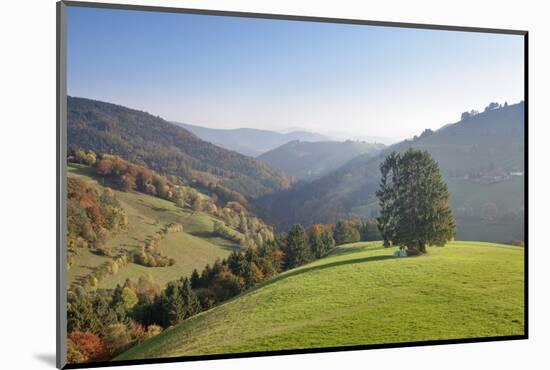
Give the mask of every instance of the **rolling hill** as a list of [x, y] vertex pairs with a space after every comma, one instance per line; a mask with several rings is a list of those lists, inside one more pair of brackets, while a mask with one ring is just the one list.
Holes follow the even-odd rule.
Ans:
[[295, 180], [278, 169], [272, 168], [263, 162], [247, 157], [236, 152], [221, 148], [202, 140], [187, 130], [148, 113], [113, 104], [82, 98], [68, 97], [68, 145], [102, 153], [116, 154], [136, 164], [142, 164], [164, 175], [175, 175], [187, 180], [198, 182], [212, 187], [218, 184], [249, 197], [255, 197], [290, 187]]
[[[224, 258], [239, 247], [237, 243], [213, 235], [213, 223], [216, 219], [207, 213], [193, 211], [187, 208], [179, 208], [172, 202], [141, 193], [133, 192], [114, 191], [117, 199], [128, 217], [128, 229], [118, 234], [110, 236], [106, 241], [106, 246], [112, 249], [115, 254], [122, 252], [129, 252], [138, 248], [147, 240], [169, 223], [180, 223], [183, 227], [183, 232], [169, 234], [160, 244], [160, 249], [162, 253], [175, 260], [175, 264], [171, 266], [153, 268], [131, 263], [99, 282], [98, 288], [112, 289], [118, 284], [123, 284], [127, 277], [136, 280], [141, 276], [151, 275], [154, 281], [161, 286], [168, 282], [191, 274], [194, 268], [201, 270], [207, 264], [211, 264], [218, 258]], [[82, 248], [68, 271], [68, 285], [85, 282], [93, 269], [111, 261], [111, 257], [96, 254], [89, 249]], [[91, 184], [101, 193], [104, 188], [91, 174], [89, 167], [72, 164], [68, 167], [68, 177], [77, 177]]]
[[442, 248], [431, 247], [427, 255], [420, 257], [397, 258], [392, 255], [394, 249], [383, 249], [378, 242], [367, 243], [363, 242], [339, 247], [328, 257], [284, 273], [221, 305], [197, 315], [132, 348], [114, 360], [127, 360], [179, 356], [328, 347], [450, 339], [519, 335], [524, 334], [524, 269], [524, 248], [493, 244], [473, 242], [453, 242]]
[[[485, 112], [446, 126], [435, 132], [427, 131], [411, 140], [407, 140], [388, 147], [375, 156], [361, 155], [351, 160], [336, 170], [315, 181], [259, 199], [258, 203], [262, 211], [263, 218], [282, 229], [287, 229], [293, 224], [332, 223], [341, 217], [360, 216], [375, 217], [378, 208], [375, 193], [378, 187], [380, 162], [392, 151], [403, 152], [412, 147], [427, 150], [439, 164], [443, 176], [451, 191], [451, 205], [457, 219], [457, 239], [503, 242], [523, 239], [524, 159], [524, 102]], [[484, 215], [484, 210], [491, 202], [490, 208], [496, 208], [495, 215]]]
[[310, 142], [325, 141], [330, 139], [320, 134], [299, 130], [283, 133], [267, 130], [247, 128], [229, 129], [216, 129], [204, 127], [183, 123], [173, 122], [177, 125], [184, 128], [193, 133], [203, 140], [210, 142], [223, 148], [236, 151], [244, 155], [255, 157], [288, 142], [296, 140]]
[[265, 153], [259, 156], [258, 158], [273, 167], [278, 168], [295, 177], [300, 180], [310, 181], [320, 177], [334, 170], [353, 158], [363, 154], [373, 156], [384, 148], [384, 144], [376, 144], [357, 141], [346, 141], [342, 142], [330, 141], [309, 142], [297, 141], [292, 141]]

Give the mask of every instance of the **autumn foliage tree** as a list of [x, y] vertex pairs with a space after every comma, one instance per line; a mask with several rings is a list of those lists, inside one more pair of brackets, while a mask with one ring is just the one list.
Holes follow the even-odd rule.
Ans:
[[308, 228], [307, 233], [311, 252], [314, 258], [320, 258], [327, 254], [335, 245], [335, 241], [332, 232], [327, 225], [315, 224]]
[[87, 359], [83, 360], [88, 362], [100, 361], [104, 361], [110, 359], [110, 352], [109, 350], [103, 341], [98, 335], [88, 332], [74, 331], [68, 334], [69, 339], [74, 345], [75, 349], [82, 354]]

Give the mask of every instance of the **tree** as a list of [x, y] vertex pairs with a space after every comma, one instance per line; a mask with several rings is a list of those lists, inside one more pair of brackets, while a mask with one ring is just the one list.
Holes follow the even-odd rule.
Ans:
[[394, 152], [389, 155], [380, 166], [381, 174], [380, 188], [377, 192], [381, 210], [380, 215], [377, 220], [379, 229], [386, 244], [390, 242], [396, 245], [406, 247], [410, 254], [425, 253], [427, 244], [442, 246], [455, 236], [455, 221], [449, 205], [449, 194], [447, 186], [443, 180], [437, 162], [433, 160], [428, 152], [411, 148], [401, 155]]
[[136, 181], [134, 177], [130, 175], [123, 175], [120, 180], [120, 186], [121, 190], [128, 192], [134, 191], [136, 188]]
[[81, 289], [74, 291], [69, 291], [67, 295], [67, 321], [68, 331], [77, 331], [98, 333], [102, 331], [103, 325], [94, 308], [94, 302], [88, 293]]
[[138, 302], [138, 298], [134, 290], [130, 289], [129, 287], [125, 287], [122, 291], [122, 296], [121, 303], [124, 309], [128, 311], [129, 310], [133, 308]]
[[115, 356], [125, 351], [132, 346], [133, 342], [131, 335], [127, 327], [124, 323], [117, 323], [111, 325], [107, 327], [104, 337], [104, 341], [110, 350], [112, 355]]
[[311, 226], [308, 230], [308, 236], [310, 244], [311, 253], [315, 258], [319, 258], [323, 255], [324, 251], [323, 240], [322, 242], [321, 236], [322, 230], [320, 224], [316, 224]]
[[168, 284], [165, 290], [161, 296], [163, 300], [164, 321], [163, 326], [168, 327], [166, 326], [174, 325], [180, 322], [185, 319], [186, 311], [185, 306], [182, 295], [180, 294], [180, 290], [177, 284], [172, 282]]
[[200, 276], [197, 270], [198, 269], [194, 269], [191, 275], [190, 281], [191, 283], [191, 287], [194, 289], [198, 289], [200, 286]]
[[72, 340], [68, 339], [67, 340], [67, 362], [72, 364], [75, 363], [83, 363], [88, 361], [88, 359], [85, 354], [84, 354], [80, 351]]
[[380, 215], [377, 219], [378, 226], [383, 240], [384, 246], [388, 247], [391, 240], [394, 240], [396, 236], [395, 223], [392, 221], [395, 196], [393, 188], [393, 180], [398, 177], [398, 163], [399, 157], [396, 152], [392, 152], [385, 159], [380, 166], [381, 173], [380, 188], [376, 194], [379, 200], [380, 211]]
[[337, 245], [348, 243], [356, 242], [360, 240], [360, 236], [359, 232], [351, 223], [344, 220], [340, 220], [337, 224], [334, 233], [334, 239]]
[[[95, 334], [88, 332], [73, 331], [67, 336], [74, 346], [73, 348], [85, 356], [86, 360], [91, 362], [98, 361], [104, 361], [109, 359], [110, 355], [109, 351], [105, 344], [101, 338]], [[75, 356], [77, 355], [75, 352]]]
[[498, 109], [500, 106], [498, 102], [492, 102], [486, 107], [485, 107], [484, 111], [486, 112], [491, 110]]
[[296, 224], [291, 229], [287, 236], [284, 253], [285, 253], [285, 265], [287, 269], [293, 268], [301, 265], [310, 261], [311, 256], [306, 233], [302, 225]]
[[244, 281], [247, 288], [249, 288], [253, 286], [257, 283], [261, 281], [262, 281], [263, 277], [262, 271], [260, 269], [257, 265], [256, 263], [251, 261], [247, 263], [244, 273]]
[[364, 234], [365, 232], [364, 240], [367, 241], [373, 241], [379, 240], [383, 239], [378, 228], [376, 220], [372, 220], [370, 219], [366, 221]]
[[201, 198], [199, 197], [201, 196], [196, 196], [198, 197], [194, 198], [191, 204], [191, 208], [196, 212], [202, 211], [203, 207]]
[[192, 289], [191, 283], [188, 278], [184, 278], [181, 284], [180, 288], [180, 292], [185, 309], [185, 318], [192, 316], [200, 312], [201, 308], [199, 301], [195, 293]]
[[326, 226], [318, 224], [313, 224], [308, 230], [308, 235], [311, 252], [314, 258], [320, 258], [330, 251], [334, 246], [335, 242], [332, 236], [331, 232]]

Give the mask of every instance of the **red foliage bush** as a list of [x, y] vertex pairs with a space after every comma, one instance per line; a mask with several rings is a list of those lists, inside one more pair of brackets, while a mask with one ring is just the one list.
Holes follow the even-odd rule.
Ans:
[[88, 361], [94, 362], [95, 361], [104, 361], [110, 359], [110, 352], [105, 344], [101, 338], [93, 333], [87, 332], [74, 331], [69, 334], [69, 338], [75, 345], [78, 350], [88, 358]]

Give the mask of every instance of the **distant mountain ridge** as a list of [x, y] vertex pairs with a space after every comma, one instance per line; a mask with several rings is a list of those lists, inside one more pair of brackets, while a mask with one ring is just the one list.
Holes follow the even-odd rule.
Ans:
[[296, 140], [285, 144], [259, 156], [258, 159], [262, 160], [272, 166], [280, 169], [300, 180], [310, 181], [320, 177], [334, 170], [353, 158], [362, 154], [373, 156], [386, 147], [382, 144], [374, 144], [365, 142], [348, 140], [343, 142], [332, 141], [304, 142]]
[[[509, 242], [511, 238], [523, 239], [523, 182], [521, 175], [524, 171], [524, 103], [515, 104], [480, 113], [434, 132], [428, 130], [414, 139], [406, 140], [388, 147], [373, 157], [367, 154], [360, 155], [329, 174], [309, 183], [259, 199], [264, 219], [284, 230], [293, 224], [330, 223], [341, 217], [377, 215], [378, 203], [375, 193], [378, 188], [380, 162], [392, 151], [403, 152], [411, 147], [426, 150], [436, 159], [451, 191], [451, 204], [458, 219], [458, 238], [474, 240], [465, 236], [475, 227], [479, 229], [476, 233], [477, 240], [496, 241], [486, 233], [492, 227], [496, 228], [497, 224], [483, 221], [485, 203], [493, 203], [498, 210], [498, 216], [509, 221], [500, 234], [504, 238], [497, 241]], [[465, 224], [475, 225], [467, 230]]]
[[311, 142], [324, 141], [330, 140], [327, 136], [307, 131], [293, 131], [288, 133], [284, 133], [268, 130], [249, 128], [227, 129], [214, 129], [185, 123], [173, 122], [174, 124], [184, 128], [193, 133], [203, 140], [210, 142], [226, 149], [233, 150], [247, 156], [256, 157], [283, 144], [296, 140]]
[[69, 145], [92, 150], [101, 153], [110, 153], [119, 155], [132, 162], [142, 164], [162, 174], [175, 175], [192, 182], [199, 182], [210, 189], [221, 186], [252, 198], [290, 187], [295, 180], [280, 170], [272, 168], [263, 162], [217, 146], [201, 139], [189, 131], [148, 113], [109, 103], [83, 98], [67, 97], [68, 131], [67, 136]]

